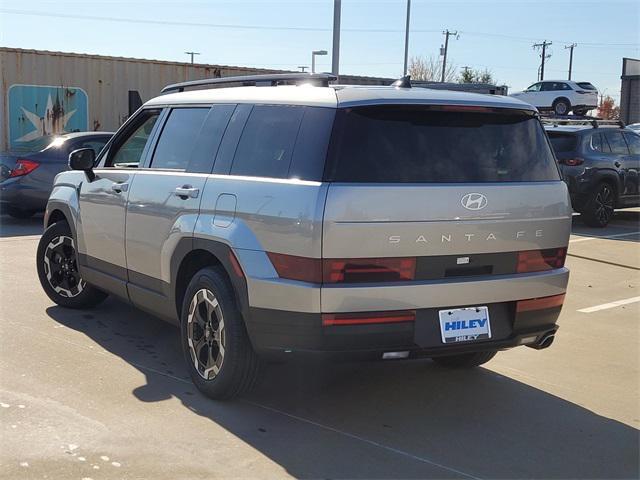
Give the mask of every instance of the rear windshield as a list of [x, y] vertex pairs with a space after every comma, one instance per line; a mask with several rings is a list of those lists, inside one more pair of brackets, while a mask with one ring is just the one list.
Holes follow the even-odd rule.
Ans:
[[578, 82], [577, 85], [586, 90], [597, 90], [595, 86], [588, 82]]
[[498, 113], [481, 112], [435, 111], [423, 107], [401, 106], [376, 106], [347, 109], [338, 112], [333, 134], [331, 153], [325, 177], [328, 181], [382, 183], [462, 183], [546, 181], [559, 179], [559, 173], [543, 129], [538, 119], [522, 112]]
[[576, 135], [566, 133], [552, 132], [548, 132], [549, 137], [553, 147], [556, 153], [566, 152], [570, 152], [575, 150], [577, 146], [577, 139]]

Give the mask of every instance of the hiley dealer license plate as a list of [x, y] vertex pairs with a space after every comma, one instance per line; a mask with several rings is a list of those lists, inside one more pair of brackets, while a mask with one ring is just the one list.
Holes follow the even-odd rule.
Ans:
[[491, 338], [491, 332], [489, 315], [487, 306], [480, 306], [476, 307], [472, 307], [444, 310], [439, 310], [439, 316], [441, 335], [443, 343], [449, 343], [473, 341], [487, 339]]

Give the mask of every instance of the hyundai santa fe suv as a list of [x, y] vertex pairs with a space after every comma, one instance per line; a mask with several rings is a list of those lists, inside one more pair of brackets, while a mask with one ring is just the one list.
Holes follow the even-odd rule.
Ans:
[[446, 367], [473, 367], [489, 361], [497, 351], [521, 345], [542, 349], [552, 343], [570, 272], [564, 267], [571, 222], [570, 199], [535, 108], [510, 98], [412, 88], [406, 78], [393, 87], [330, 86], [335, 77], [324, 74], [291, 74], [196, 81], [165, 87], [166, 94], [147, 102], [115, 135], [96, 159], [92, 150], [80, 149], [70, 154], [71, 171], [58, 175], [45, 214], [46, 230], [38, 247], [37, 266], [43, 289], [55, 303], [69, 308], [92, 308], [110, 293], [179, 326], [188, 370], [198, 389], [213, 398], [229, 398], [249, 389], [257, 377], [259, 360], [315, 353], [331, 356], [388, 359], [426, 356]]
[[546, 80], [541, 82], [537, 82], [521, 92], [515, 92], [510, 95], [529, 103], [541, 110], [550, 110], [559, 115], [568, 115], [571, 110], [576, 115], [584, 115], [590, 110], [596, 109], [598, 104], [598, 91], [590, 82], [578, 82], [567, 80]]

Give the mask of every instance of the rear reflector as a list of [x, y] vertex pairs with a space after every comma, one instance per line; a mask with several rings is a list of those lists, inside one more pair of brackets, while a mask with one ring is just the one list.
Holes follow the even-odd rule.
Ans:
[[376, 324], [392, 323], [411, 322], [415, 321], [416, 311], [390, 311], [388, 312], [370, 312], [348, 313], [344, 313], [322, 314], [322, 326], [349, 325]]
[[18, 159], [14, 168], [10, 170], [9, 178], [27, 175], [34, 170], [41, 164], [32, 160], [20, 158]]
[[518, 301], [516, 307], [516, 312], [519, 313], [531, 311], [540, 310], [557, 307], [561, 307], [564, 302], [565, 294], [562, 294], [553, 296], [523, 300]]
[[567, 250], [566, 248], [556, 248], [554, 249], [524, 251], [518, 252], [517, 273], [521, 273], [542, 271], [564, 267]]

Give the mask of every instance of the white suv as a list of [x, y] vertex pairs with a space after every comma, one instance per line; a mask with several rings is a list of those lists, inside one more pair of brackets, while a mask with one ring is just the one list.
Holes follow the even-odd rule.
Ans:
[[566, 80], [548, 80], [536, 83], [530, 86], [524, 91], [511, 94], [511, 95], [536, 107], [541, 110], [551, 110], [558, 115], [565, 115], [572, 111], [576, 115], [584, 115], [590, 110], [597, 108], [598, 100], [598, 93], [596, 88], [590, 82], [577, 82]]

